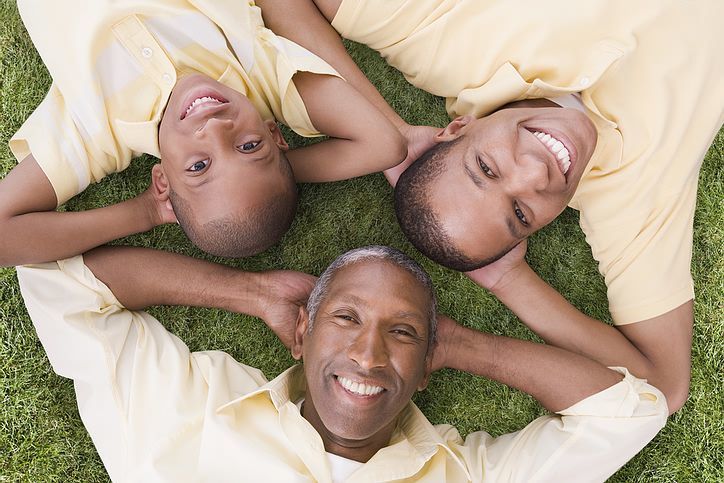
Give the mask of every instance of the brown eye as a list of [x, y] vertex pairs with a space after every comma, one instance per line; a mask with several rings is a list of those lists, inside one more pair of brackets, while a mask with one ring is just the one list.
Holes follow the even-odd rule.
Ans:
[[486, 176], [490, 178], [494, 178], [496, 177], [492, 170], [482, 159], [478, 158], [478, 163], [481, 170]]
[[208, 165], [209, 160], [202, 160], [196, 162], [190, 166], [187, 170], [187, 171], [194, 172], [200, 172], [204, 170]]
[[514, 206], [514, 210], [516, 217], [520, 220], [523, 225], [528, 226], [528, 221], [524, 213], [523, 212], [515, 202]]
[[244, 152], [248, 152], [252, 151], [256, 148], [258, 147], [261, 142], [259, 141], [254, 141], [252, 142], [247, 142], [238, 146], [239, 151]]

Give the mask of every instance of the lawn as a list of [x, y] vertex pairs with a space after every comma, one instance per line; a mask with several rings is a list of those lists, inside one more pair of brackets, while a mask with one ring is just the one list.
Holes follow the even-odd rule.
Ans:
[[[724, 134], [722, 130], [709, 151], [701, 173], [695, 221], [693, 271], [696, 290], [692, 380], [690, 400], [645, 449], [615, 475], [610, 481], [721, 481], [724, 474], [724, 407], [723, 376], [724, 320], [722, 306], [724, 287]], [[0, 481], [52, 481], [75, 482], [107, 481], [107, 475], [78, 415], [71, 382], [54, 374], [35, 333], [20, 296], [14, 269], [0, 269]], [[421, 256], [405, 240], [396, 223], [392, 207], [392, 191], [380, 174], [344, 182], [301, 186], [300, 214], [282, 242], [261, 255], [243, 260], [216, 260], [247, 270], [287, 268], [317, 274], [340, 253], [351, 248], [374, 243], [396, 246], [422, 263], [436, 282], [441, 311], [469, 326], [489, 332], [526, 339], [537, 340], [502, 304], [462, 275], [442, 268]], [[416, 396], [416, 402], [433, 423], [451, 423], [464, 433], [483, 428], [494, 435], [516, 430], [545, 412], [533, 398], [502, 385], [448, 369], [435, 374], [428, 389]], [[271, 332], [257, 319], [215, 310], [159, 307], [149, 310], [194, 350], [220, 349], [274, 377], [293, 361]], [[584, 313], [610, 322], [604, 285], [578, 226], [578, 213], [568, 209], [558, 220], [532, 238], [528, 255], [530, 265]], [[50, 80], [22, 25], [13, 0], [0, 0], [0, 178], [16, 165], [6, 142], [47, 92]], [[443, 101], [411, 87], [374, 53], [358, 45], [349, 45], [351, 53], [394, 108], [411, 123], [443, 126], [447, 121]], [[140, 193], [148, 183], [152, 158], [139, 158], [127, 170], [93, 186], [64, 206], [68, 210], [81, 210], [114, 203]], [[167, 225], [117, 243], [159, 248], [204, 258], [187, 240], [176, 225]], [[305, 141], [285, 131], [293, 146]]]

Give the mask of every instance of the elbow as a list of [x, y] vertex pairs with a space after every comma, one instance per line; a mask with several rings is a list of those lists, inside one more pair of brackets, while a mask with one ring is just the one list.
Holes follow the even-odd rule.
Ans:
[[14, 263], [15, 255], [14, 251], [9, 239], [8, 223], [6, 219], [2, 219], [0, 222], [0, 266], [2, 268], [15, 266], [18, 263]]
[[396, 129], [385, 132], [384, 138], [385, 142], [379, 144], [386, 147], [385, 149], [380, 151], [380, 156], [381, 162], [379, 167], [379, 171], [383, 171], [394, 167], [403, 162], [406, 157], [408, 152], [406, 140]]
[[669, 416], [682, 408], [688, 399], [689, 395], [690, 377], [682, 378], [680, 380], [672, 381], [668, 386], [662, 390], [666, 398], [669, 412]]
[[650, 374], [647, 378], [649, 383], [658, 389], [664, 395], [668, 409], [668, 416], [674, 413], [682, 408], [688, 399], [689, 395], [690, 379], [690, 374], [688, 371], [685, 373], [680, 373], [674, 376], [662, 377], [656, 374]]
[[397, 162], [395, 162], [394, 167], [400, 163], [405, 160], [408, 154], [408, 143], [406, 138], [396, 130], [394, 132], [395, 142], [396, 152], [395, 150], [396, 158]]

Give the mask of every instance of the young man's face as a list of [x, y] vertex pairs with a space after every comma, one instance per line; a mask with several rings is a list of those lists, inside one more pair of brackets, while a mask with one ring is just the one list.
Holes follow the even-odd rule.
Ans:
[[594, 124], [580, 111], [555, 107], [538, 107], [534, 108], [506, 108], [480, 119], [464, 118], [460, 121], [465, 125], [455, 134], [462, 137], [446, 158], [446, 170], [430, 184], [428, 193], [434, 210], [448, 235], [462, 253], [475, 260], [483, 260], [494, 256], [516, 244], [550, 222], [563, 211], [573, 195], [596, 145], [597, 134]]
[[195, 74], [181, 78], [172, 92], [159, 129], [159, 141], [162, 157], [162, 168], [171, 189], [188, 203], [198, 223], [202, 223], [232, 210], [242, 210], [246, 207], [262, 204], [281, 187], [288, 187], [292, 175], [281, 150], [287, 147], [274, 121], [263, 121], [257, 110], [246, 97], [204, 75]]
[[383, 446], [387, 444], [397, 416], [408, 403], [415, 390], [425, 388], [428, 377], [429, 312], [431, 300], [427, 291], [414, 276], [390, 262], [378, 260], [368, 260], [354, 263], [339, 270], [331, 281], [328, 294], [321, 303], [311, 330], [307, 332], [307, 323], [300, 323], [297, 337], [303, 336], [301, 350], [308, 389], [304, 407], [304, 415], [320, 433], [328, 449], [341, 447], [351, 451], [371, 445]]

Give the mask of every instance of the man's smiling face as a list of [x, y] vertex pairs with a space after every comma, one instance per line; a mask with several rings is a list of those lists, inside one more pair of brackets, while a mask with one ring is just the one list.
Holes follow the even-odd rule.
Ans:
[[429, 314], [432, 301], [428, 290], [410, 273], [388, 261], [371, 259], [356, 262], [339, 270], [330, 283], [329, 291], [320, 304], [310, 331], [307, 322], [300, 323], [297, 329], [298, 344], [293, 350], [295, 357], [302, 356], [308, 389], [304, 407], [304, 415], [321, 435], [328, 450], [336, 448], [348, 457], [357, 457], [354, 452], [372, 446], [383, 446], [387, 444], [399, 413], [409, 402], [414, 392], [426, 386], [429, 373], [428, 347], [430, 337]]
[[172, 92], [159, 129], [159, 143], [161, 151], [163, 172], [171, 189], [191, 207], [196, 223], [200, 225], [230, 211], [244, 212], [248, 208], [262, 205], [283, 189], [288, 190], [293, 181], [291, 170], [282, 152], [287, 146], [274, 121], [263, 121], [252, 103], [242, 94], [200, 73], [181, 78]]
[[444, 161], [446, 167], [427, 187], [426, 191], [431, 207], [443, 229], [457, 249], [472, 260], [485, 260], [510, 248], [550, 222], [561, 213], [574, 194], [585, 168], [595, 149], [597, 137], [595, 127], [586, 115], [576, 110], [554, 107], [514, 108], [503, 109], [481, 119], [466, 117], [457, 119], [458, 125], [453, 127], [450, 138], [459, 140], [449, 151]]

